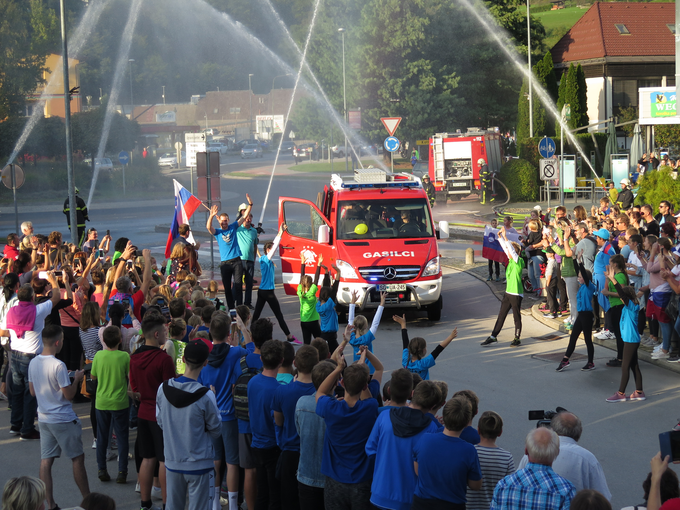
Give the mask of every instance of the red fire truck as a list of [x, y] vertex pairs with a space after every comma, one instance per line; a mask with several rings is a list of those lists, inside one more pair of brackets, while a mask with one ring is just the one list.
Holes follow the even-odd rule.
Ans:
[[490, 172], [497, 173], [502, 165], [502, 144], [501, 135], [495, 132], [476, 128], [468, 128], [467, 133], [439, 133], [430, 138], [429, 149], [429, 174], [436, 191], [436, 199], [438, 203], [445, 203], [448, 198], [456, 200], [474, 193], [478, 194], [481, 187], [479, 175], [482, 165], [487, 164]]
[[300, 280], [301, 252], [305, 254], [306, 261], [305, 272], [310, 275], [315, 273], [319, 255], [323, 255], [323, 263], [326, 267], [337, 266], [340, 272], [340, 284], [336, 302], [341, 311], [347, 311], [353, 290], [359, 293], [358, 307], [363, 308], [378, 308], [380, 301], [380, 291], [387, 292], [386, 307], [426, 310], [430, 320], [440, 320], [442, 305], [442, 275], [437, 239], [448, 237], [448, 223], [444, 221], [435, 227], [427, 196], [418, 177], [408, 174], [395, 174], [376, 169], [357, 169], [354, 176], [331, 175], [330, 186], [326, 186], [317, 204], [301, 198], [279, 197], [279, 224], [287, 224], [279, 246], [284, 287], [287, 294], [295, 294]]

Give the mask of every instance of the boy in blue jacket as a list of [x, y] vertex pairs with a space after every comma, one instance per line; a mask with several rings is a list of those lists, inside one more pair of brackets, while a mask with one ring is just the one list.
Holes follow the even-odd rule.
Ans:
[[[221, 421], [221, 435], [214, 441], [217, 481], [215, 488], [215, 497], [218, 505], [220, 500], [221, 484], [224, 477], [226, 467], [229, 510], [236, 510], [238, 506], [239, 468], [239, 445], [238, 426], [234, 410], [232, 382], [236, 375], [241, 375], [240, 359], [248, 354], [247, 350], [237, 346], [231, 346], [227, 341], [229, 336], [232, 320], [228, 313], [220, 311], [215, 312], [211, 320], [210, 331], [213, 341], [213, 349], [209, 356], [207, 365], [198, 378], [198, 382], [209, 388], [214, 388], [216, 399]], [[251, 341], [250, 334], [237, 314], [237, 321], [247, 344]]]
[[339, 328], [338, 317], [335, 307], [335, 301], [337, 298], [337, 294], [340, 281], [339, 278], [339, 271], [336, 266], [332, 266], [336, 271], [336, 279], [331, 286], [330, 281], [330, 273], [326, 267], [320, 265], [323, 260], [322, 255], [319, 255], [319, 266], [324, 267], [326, 270], [321, 288], [319, 291], [319, 297], [316, 305], [316, 309], [320, 317], [320, 322], [321, 336], [328, 344], [330, 352], [334, 352], [338, 348], [337, 333]]
[[[425, 415], [440, 403], [441, 393], [437, 385], [431, 381], [423, 381], [414, 389], [410, 406], [389, 407], [389, 412], [380, 413], [366, 445], [366, 454], [375, 458], [374, 476], [371, 491], [371, 503], [379, 508], [394, 510], [410, 510], [413, 494], [415, 490], [417, 479], [412, 462], [412, 454], [413, 448], [424, 434], [437, 432], [437, 426]], [[400, 369], [396, 372], [404, 371], [408, 373], [407, 369]]]
[[214, 449], [212, 440], [219, 437], [221, 433], [221, 423], [214, 393], [197, 381], [201, 371], [207, 365], [209, 353], [208, 346], [201, 339], [187, 343], [183, 357], [186, 367], [184, 375], [164, 382], [158, 389], [156, 397], [156, 417], [158, 425], [165, 433], [164, 451], [167, 482], [167, 509], [184, 508], [188, 491], [189, 501], [189, 510], [207, 509], [212, 507], [214, 494]]

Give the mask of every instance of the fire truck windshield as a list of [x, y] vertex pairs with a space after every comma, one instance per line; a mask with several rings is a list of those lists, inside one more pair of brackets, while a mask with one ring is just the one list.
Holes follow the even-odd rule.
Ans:
[[338, 205], [337, 239], [352, 239], [375, 238], [385, 239], [398, 238], [413, 238], [434, 237], [429, 209], [425, 199], [391, 199], [389, 200], [362, 200], [340, 201]]

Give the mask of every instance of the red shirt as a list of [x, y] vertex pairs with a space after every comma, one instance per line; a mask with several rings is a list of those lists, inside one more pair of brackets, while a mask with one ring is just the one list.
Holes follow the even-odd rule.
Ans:
[[163, 382], [176, 376], [174, 363], [172, 357], [161, 348], [145, 345], [136, 350], [130, 357], [130, 385], [133, 392], [138, 392], [142, 395], [138, 413], [138, 418], [156, 422], [156, 396], [158, 388]]

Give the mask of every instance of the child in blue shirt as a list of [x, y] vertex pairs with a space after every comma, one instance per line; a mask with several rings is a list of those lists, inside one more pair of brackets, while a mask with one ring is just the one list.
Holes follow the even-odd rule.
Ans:
[[315, 394], [316, 390], [312, 381], [312, 370], [319, 361], [317, 350], [311, 346], [301, 346], [295, 354], [294, 364], [297, 369], [297, 379], [289, 384], [279, 386], [274, 393], [272, 408], [274, 412], [274, 419], [279, 431], [279, 446], [282, 451], [280, 458], [280, 487], [281, 499], [283, 508], [299, 508], [298, 486], [296, 477], [300, 458], [300, 440], [295, 423], [295, 415], [297, 403], [302, 396]]
[[[316, 413], [324, 419], [326, 426], [321, 471], [326, 477], [324, 496], [329, 507], [332, 500], [337, 505], [337, 497], [346, 499], [351, 495], [352, 503], [368, 509], [371, 492], [371, 481], [373, 474], [373, 462], [366, 453], [365, 447], [378, 415], [378, 401], [371, 396], [371, 385], [376, 386], [379, 391], [383, 368], [376, 356], [363, 345], [359, 362], [346, 367], [345, 358], [336, 350], [336, 359], [338, 365], [319, 387], [316, 393]], [[336, 400], [331, 395], [342, 374], [341, 383], [345, 390], [344, 400]], [[372, 379], [369, 385], [370, 374], [367, 366], [363, 363], [366, 358], [376, 367]]]
[[[640, 344], [640, 335], [638, 331], [638, 317], [640, 308], [634, 287], [630, 286], [623, 287], [616, 279], [616, 269], [608, 265], [606, 272], [607, 279], [613, 284], [618, 296], [624, 303], [621, 316], [620, 325], [621, 334], [624, 345], [623, 352], [621, 380], [618, 392], [605, 400], [609, 402], [636, 401], [646, 400], [643, 387], [637, 352]], [[629, 371], [633, 373], [635, 381], [636, 390], [628, 396], [625, 395], [625, 390], [629, 380]]]
[[259, 258], [261, 274], [261, 281], [258, 290], [257, 298], [252, 320], [254, 322], [259, 319], [265, 304], [269, 305], [277, 320], [287, 340], [296, 344], [300, 344], [296, 337], [292, 335], [285, 321], [277, 298], [275, 294], [275, 266], [272, 260], [278, 249], [281, 239], [282, 233], [285, 228], [285, 224], [282, 224], [276, 237], [273, 242], [268, 242], [264, 244], [264, 255]]
[[262, 372], [251, 379], [247, 388], [250, 423], [252, 434], [252, 441], [251, 448], [256, 465], [257, 497], [255, 508], [269, 508], [270, 502], [280, 502], [280, 484], [276, 483], [276, 468], [281, 451], [277, 444], [275, 426], [272, 407], [274, 395], [280, 384], [276, 379], [277, 372], [283, 358], [283, 344], [277, 340], [267, 340], [261, 347]]
[[[335, 309], [335, 302], [337, 298], [337, 294], [340, 281], [339, 278], [339, 271], [335, 265], [336, 274], [336, 278], [332, 285], [330, 283], [331, 279], [330, 272], [326, 269], [321, 289], [320, 288], [316, 309], [320, 317], [320, 322], [321, 336], [328, 344], [330, 352], [334, 352], [338, 348], [337, 335], [339, 327], [337, 313]], [[319, 259], [323, 261], [321, 254]]]
[[[348, 324], [353, 325], [354, 329], [351, 333], [349, 345], [352, 345], [354, 353], [354, 361], [358, 361], [360, 356], [360, 346], [366, 346], [369, 351], [373, 352], [372, 343], [374, 339], [383, 313], [386, 296], [386, 292], [380, 292], [380, 304], [376, 311], [373, 321], [369, 330], [367, 319], [362, 315], [355, 316], [355, 309], [358, 298], [358, 293], [355, 289], [351, 296], [351, 303], [349, 307], [349, 317]], [[369, 361], [368, 365], [371, 375], [374, 371], [374, 368]]]
[[445, 426], [444, 433], [425, 434], [412, 451], [415, 464], [415, 473], [418, 478], [411, 508], [415, 510], [429, 510], [442, 507], [442, 501], [460, 505], [466, 505], [466, 491], [468, 487], [473, 490], [482, 490], [482, 475], [478, 457], [475, 447], [460, 438], [460, 434], [472, 419], [472, 410], [469, 401], [462, 396], [455, 396], [445, 405], [443, 414]]
[[403, 349], [402, 358], [402, 366], [413, 373], [417, 373], [421, 376], [423, 380], [429, 380], [429, 369], [435, 366], [435, 360], [439, 355], [457, 335], [457, 328], [454, 329], [449, 336], [438, 345], [430, 355], [426, 355], [427, 349], [427, 342], [421, 337], [415, 337], [409, 341], [406, 325], [405, 315], [402, 316], [394, 315], [393, 320], [398, 323], [401, 327]]
[[592, 303], [593, 297], [597, 292], [597, 288], [592, 281], [592, 274], [579, 263], [575, 261], [578, 268], [578, 281], [580, 285], [577, 294], [576, 304], [577, 308], [577, 315], [571, 331], [569, 343], [563, 359], [560, 363], [556, 370], [560, 372], [570, 365], [569, 360], [573, 353], [579, 336], [583, 332], [584, 340], [586, 344], [588, 356], [588, 363], [580, 370], [587, 371], [594, 369], [594, 347], [592, 341], [592, 327], [594, 319]]
[[370, 456], [375, 456], [374, 475], [371, 490], [371, 503], [377, 507], [398, 510], [410, 510], [417, 479], [412, 466], [413, 459], [412, 454], [413, 448], [426, 433], [437, 433], [437, 426], [425, 415], [440, 403], [441, 393], [437, 385], [431, 381], [423, 381], [413, 390], [410, 406], [400, 405], [388, 408], [389, 412], [380, 413], [366, 444], [366, 453]]

